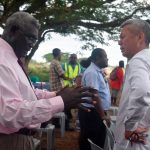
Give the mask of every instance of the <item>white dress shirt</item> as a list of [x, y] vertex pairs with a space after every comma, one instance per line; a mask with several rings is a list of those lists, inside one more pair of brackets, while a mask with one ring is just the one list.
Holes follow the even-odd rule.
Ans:
[[[145, 119], [145, 115], [147, 110], [150, 106], [150, 50], [148, 49], [144, 49], [135, 55], [128, 63], [126, 68], [125, 79], [121, 98], [118, 115], [117, 117], [116, 128], [115, 136], [116, 142], [114, 149], [115, 150], [150, 150], [150, 136], [147, 138], [147, 143], [146, 145], [133, 143], [132, 147], [130, 143], [129, 145], [129, 141], [125, 139], [125, 130], [129, 131], [133, 131], [138, 127], [146, 127], [146, 124], [144, 123]], [[148, 130], [148, 133], [150, 135]]]

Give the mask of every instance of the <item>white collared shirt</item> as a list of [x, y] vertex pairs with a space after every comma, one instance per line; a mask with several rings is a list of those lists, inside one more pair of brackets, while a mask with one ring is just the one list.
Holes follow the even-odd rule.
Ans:
[[[145, 127], [145, 124], [143, 123], [145, 118], [144, 117], [147, 110], [150, 106], [150, 50], [148, 49], [144, 49], [135, 55], [128, 63], [126, 68], [125, 79], [121, 98], [120, 103], [119, 110], [117, 118], [116, 127], [115, 137], [117, 144], [116, 142], [116, 147], [118, 147], [114, 150], [124, 150], [128, 143], [128, 140], [125, 140], [124, 133], [125, 135], [125, 130], [129, 131], [133, 131], [138, 127]], [[140, 150], [138, 148], [143, 146], [145, 150], [149, 150], [146, 148], [150, 147], [149, 142], [150, 142], [148, 139], [147, 145], [135, 144], [132, 145], [134, 146], [130, 149], [136, 150]]]

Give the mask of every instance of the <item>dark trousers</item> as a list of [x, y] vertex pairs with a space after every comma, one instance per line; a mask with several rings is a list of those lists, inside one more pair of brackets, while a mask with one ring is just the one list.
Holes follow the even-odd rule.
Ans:
[[67, 115], [66, 120], [66, 121], [65, 124], [66, 122], [65, 127], [67, 131], [70, 127], [69, 124], [71, 119], [72, 119], [71, 109], [66, 111], [65, 112], [66, 117]]
[[87, 112], [83, 110], [80, 109], [79, 112], [80, 130], [81, 128], [80, 133], [80, 138], [79, 142], [80, 150], [91, 150], [90, 145], [87, 139], [89, 138], [91, 140], [96, 144], [102, 148], [103, 148], [105, 140], [106, 134], [106, 129], [104, 124], [96, 110], [93, 108], [92, 107], [91, 112]]

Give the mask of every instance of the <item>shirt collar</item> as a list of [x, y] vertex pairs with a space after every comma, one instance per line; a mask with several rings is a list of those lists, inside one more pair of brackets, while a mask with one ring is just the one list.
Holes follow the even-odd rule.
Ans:
[[143, 53], [148, 50], [150, 50], [149, 48], [146, 48], [142, 50], [137, 53], [128, 61], [127, 65], [129, 65], [132, 60], [133, 59], [139, 56]]
[[14, 52], [13, 48], [11, 46], [8, 42], [1, 38], [0, 39], [0, 47], [2, 47], [2, 51], [3, 50], [7, 53], [9, 53], [12, 57], [14, 59], [17, 61], [18, 59], [15, 53]]
[[96, 65], [92, 62], [91, 63], [90, 67], [91, 66], [94, 68], [96, 68], [94, 69], [100, 72], [102, 72], [102, 70]]

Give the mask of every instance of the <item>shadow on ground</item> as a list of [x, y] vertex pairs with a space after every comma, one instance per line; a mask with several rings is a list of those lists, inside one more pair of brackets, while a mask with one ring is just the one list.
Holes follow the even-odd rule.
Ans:
[[[78, 142], [79, 140], [79, 132], [77, 131], [67, 131], [65, 132], [65, 136], [62, 138], [61, 139], [60, 133], [60, 129], [55, 129], [55, 137], [54, 150], [79, 150], [79, 146]], [[42, 149], [40, 150], [46, 150], [46, 143], [45, 139], [46, 139], [44, 135], [43, 136]]]

